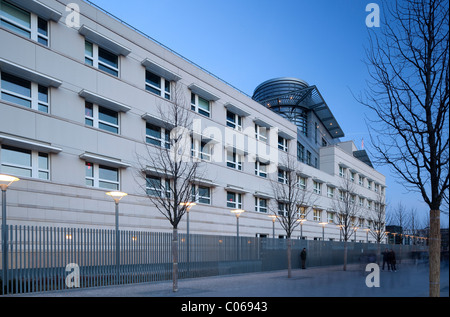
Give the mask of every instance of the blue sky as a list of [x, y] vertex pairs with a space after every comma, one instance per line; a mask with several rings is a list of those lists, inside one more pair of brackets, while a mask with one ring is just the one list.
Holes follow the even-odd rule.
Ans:
[[[269, 79], [277, 77], [295, 77], [317, 86], [346, 135], [342, 140], [353, 140], [360, 149], [363, 137], [366, 150], [370, 150], [369, 136], [364, 118], [369, 111], [357, 102], [352, 94], [358, 95], [365, 87], [369, 75], [363, 60], [365, 55], [364, 49], [368, 42], [368, 28], [364, 22], [369, 13], [365, 11], [366, 5], [378, 1], [362, 0], [279, 0], [127, 0], [90, 0], [94, 3], [246, 93], [251, 96], [257, 85]], [[422, 201], [419, 193], [408, 193], [404, 187], [396, 183], [388, 167], [379, 165], [376, 169], [387, 176], [387, 199], [393, 209], [400, 202], [408, 208], [416, 208], [421, 217], [428, 213], [428, 208]], [[448, 219], [442, 219], [448, 225]]]

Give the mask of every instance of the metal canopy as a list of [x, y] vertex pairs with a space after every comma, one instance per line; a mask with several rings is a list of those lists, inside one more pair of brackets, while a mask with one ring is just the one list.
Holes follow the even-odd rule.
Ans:
[[261, 103], [267, 107], [272, 109], [280, 107], [300, 107], [314, 112], [321, 121], [322, 123], [333, 138], [337, 138], [344, 137], [344, 133], [316, 86], [309, 86], [309, 87], [297, 90], [262, 101]]

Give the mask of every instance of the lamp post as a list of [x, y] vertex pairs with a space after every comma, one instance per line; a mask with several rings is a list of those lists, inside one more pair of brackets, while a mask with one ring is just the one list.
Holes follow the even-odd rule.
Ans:
[[0, 174], [0, 188], [2, 192], [2, 225], [1, 229], [2, 233], [2, 268], [3, 294], [5, 294], [8, 287], [8, 276], [7, 272], [8, 254], [8, 240], [7, 223], [6, 216], [7, 218], [6, 207], [6, 191], [11, 184], [15, 182], [19, 181], [19, 178], [7, 175]]
[[329, 223], [325, 222], [321, 222], [318, 224], [322, 225], [322, 241], [324, 241], [324, 230], [325, 226]]
[[368, 243], [368, 236], [370, 229], [371, 228], [365, 228], [364, 231], [366, 231], [366, 243]]
[[190, 271], [190, 239], [189, 222], [189, 212], [192, 207], [196, 205], [196, 203], [194, 202], [184, 202], [179, 204], [181, 205], [179, 206], [186, 206], [187, 220], [187, 235], [186, 239], [187, 247], [187, 260], [188, 268], [187, 266], [188, 272], [189, 275]]
[[296, 220], [300, 222], [300, 234], [301, 232], [300, 238], [302, 241], [303, 237], [303, 225], [305, 221], [306, 223], [307, 219], [304, 218]]
[[272, 224], [273, 238], [275, 238], [275, 222], [278, 217], [279, 216], [273, 215], [269, 215], [268, 218], [269, 216], [272, 220]]
[[238, 209], [231, 210], [231, 213], [234, 213], [236, 215], [237, 227], [237, 259], [238, 261], [240, 257], [240, 253], [239, 232], [239, 218], [242, 213], [246, 211], [245, 210], [239, 209]]
[[113, 192], [108, 192], [105, 194], [109, 196], [114, 200], [115, 204], [115, 224], [116, 246], [116, 279], [117, 283], [119, 283], [119, 279], [120, 257], [120, 245], [119, 224], [119, 201], [124, 197], [128, 195], [129, 194], [118, 191], [111, 191]]

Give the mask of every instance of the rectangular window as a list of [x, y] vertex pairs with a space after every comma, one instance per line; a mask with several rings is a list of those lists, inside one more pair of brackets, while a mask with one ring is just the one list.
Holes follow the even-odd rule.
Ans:
[[288, 140], [280, 136], [278, 136], [278, 149], [282, 150], [283, 151], [288, 152]]
[[0, 0], [0, 25], [20, 35], [33, 40], [45, 46], [48, 46], [49, 40], [48, 22], [35, 14], [24, 10], [4, 0]]
[[313, 182], [313, 189], [314, 193], [320, 195], [321, 193], [321, 183], [314, 181]]
[[159, 177], [147, 175], [146, 178], [146, 187], [147, 195], [152, 196], [156, 196], [161, 197], [170, 198], [170, 182], [167, 180], [163, 179]]
[[235, 129], [239, 131], [242, 131], [242, 117], [228, 110], [227, 109], [226, 118], [226, 125], [231, 128]]
[[211, 114], [210, 103], [209, 101], [193, 93], [191, 93], [191, 110], [192, 110], [209, 118]]
[[256, 161], [255, 164], [255, 175], [260, 176], [266, 178], [267, 178], [267, 164], [261, 163], [263, 162]]
[[282, 169], [278, 169], [278, 182], [282, 183], [283, 184], [287, 184], [288, 180], [288, 173], [287, 171]]
[[286, 217], [287, 215], [288, 217], [287, 204], [285, 203], [278, 202], [278, 215]]
[[208, 187], [197, 185], [196, 186], [192, 186], [192, 196], [191, 200], [194, 202], [198, 202], [198, 203], [210, 205], [211, 203], [211, 189]]
[[171, 88], [171, 82], [149, 71], [146, 71], [146, 90], [163, 97], [166, 99], [170, 100]]
[[5, 101], [13, 103], [29, 108], [43, 112], [48, 113], [49, 109], [49, 89], [46, 87], [22, 78], [17, 77], [13, 75], [2, 72], [0, 75], [1, 77], [1, 99]]
[[334, 188], [329, 186], [327, 186], [327, 197], [332, 198], [334, 197]]
[[297, 160], [301, 162], [304, 162], [305, 160], [304, 154], [305, 150], [305, 147], [299, 142], [297, 142]]
[[268, 209], [268, 200], [263, 198], [255, 197], [255, 210], [256, 212], [267, 213]]
[[149, 123], [147, 123], [146, 126], [146, 141], [147, 143], [155, 145], [169, 149], [170, 147], [170, 132], [165, 129], [161, 127], [159, 127]]
[[344, 177], [345, 175], [345, 168], [341, 166], [339, 166], [339, 175], [340, 177]]
[[96, 105], [86, 101], [85, 104], [85, 124], [88, 126], [94, 127], [102, 130], [117, 134], [119, 134], [119, 113], [104, 107]]
[[311, 167], [312, 163], [311, 158], [311, 153], [310, 151], [306, 151], [306, 164], [310, 165]]
[[109, 166], [100, 165], [96, 163], [86, 162], [85, 165], [85, 182], [87, 186], [95, 187], [100, 188], [111, 190], [119, 190], [120, 185], [119, 180], [119, 171], [117, 168], [107, 167]]
[[330, 212], [327, 212], [327, 222], [329, 223], [333, 223], [334, 221], [334, 213]]
[[260, 141], [265, 142], [269, 141], [268, 140], [268, 129], [265, 127], [261, 126], [257, 124], [255, 124], [255, 138]]
[[50, 175], [49, 158], [48, 154], [30, 150], [22, 149], [4, 145], [1, 148], [0, 157], [1, 167], [0, 169], [1, 173], [10, 174], [19, 177], [28, 177], [48, 180]]
[[321, 219], [321, 210], [317, 209], [313, 209], [313, 220], [315, 221], [319, 221], [320, 223]]
[[232, 151], [227, 151], [227, 167], [228, 167], [242, 171], [242, 159], [241, 155], [237, 154]]
[[210, 143], [205, 141], [201, 141], [196, 139], [191, 138], [191, 155], [192, 157], [207, 161], [211, 161], [213, 148], [213, 144]]
[[306, 178], [304, 177], [298, 176], [298, 184], [301, 189], [304, 190], [306, 189]]
[[86, 40], [85, 43], [85, 64], [92, 66], [108, 73], [116, 77], [120, 76], [119, 75], [119, 59], [118, 55], [114, 54], [103, 48], [94, 43], [90, 42]]
[[238, 209], [242, 209], [242, 194], [233, 192], [227, 192], [227, 202], [226, 206], [229, 208]]

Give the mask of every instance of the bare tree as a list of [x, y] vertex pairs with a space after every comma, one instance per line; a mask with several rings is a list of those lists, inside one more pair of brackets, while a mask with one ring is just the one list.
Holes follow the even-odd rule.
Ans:
[[351, 181], [349, 177], [344, 176], [341, 181], [341, 185], [338, 189], [338, 195], [333, 198], [333, 208], [336, 212], [336, 221], [341, 230], [340, 235], [344, 242], [344, 259], [343, 270], [345, 271], [347, 266], [348, 248], [348, 241], [351, 240], [351, 236], [355, 234], [357, 223], [356, 223], [361, 211], [361, 206], [356, 201], [357, 193], [355, 189], [355, 184]]
[[275, 217], [276, 216], [281, 226], [286, 233], [287, 241], [288, 278], [291, 278], [291, 271], [292, 267], [291, 262], [291, 247], [292, 243], [291, 238], [293, 232], [300, 224], [301, 217], [300, 214], [300, 210], [306, 206], [310, 206], [312, 197], [311, 192], [306, 188], [302, 187], [299, 183], [299, 178], [300, 166], [296, 158], [286, 153], [280, 160], [279, 169], [279, 173], [277, 179], [271, 181], [271, 185], [275, 203], [273, 203], [268, 207]]
[[138, 175], [145, 180], [145, 185], [141, 185], [148, 198], [156, 208], [169, 222], [172, 228], [173, 287], [174, 292], [178, 291], [178, 225], [187, 211], [192, 198], [195, 194], [195, 187], [192, 182], [198, 177], [200, 168], [200, 161], [191, 156], [191, 140], [192, 120], [186, 99], [180, 85], [179, 84], [173, 93], [172, 102], [157, 106], [157, 114], [156, 121], [160, 128], [161, 136], [151, 141], [152, 145], [147, 144], [145, 155], [138, 155], [139, 169]]
[[371, 77], [365, 97], [359, 101], [372, 110], [373, 114], [368, 121], [372, 145], [375, 150], [378, 162], [388, 164], [396, 173], [400, 181], [407, 189], [419, 192], [430, 210], [430, 296], [439, 297], [440, 273], [440, 209], [442, 201], [448, 201], [449, 175], [449, 120], [448, 116], [449, 106], [449, 0], [404, 0], [402, 1], [384, 1], [381, 27], [370, 33], [370, 47], [366, 50], [368, 70]]
[[371, 230], [369, 231], [371, 235], [375, 240], [377, 244], [377, 260], [380, 264], [381, 256], [381, 243], [386, 237], [386, 206], [385, 195], [380, 192], [377, 195], [376, 201], [374, 203], [374, 210], [369, 214], [368, 219], [371, 222], [372, 226]]

